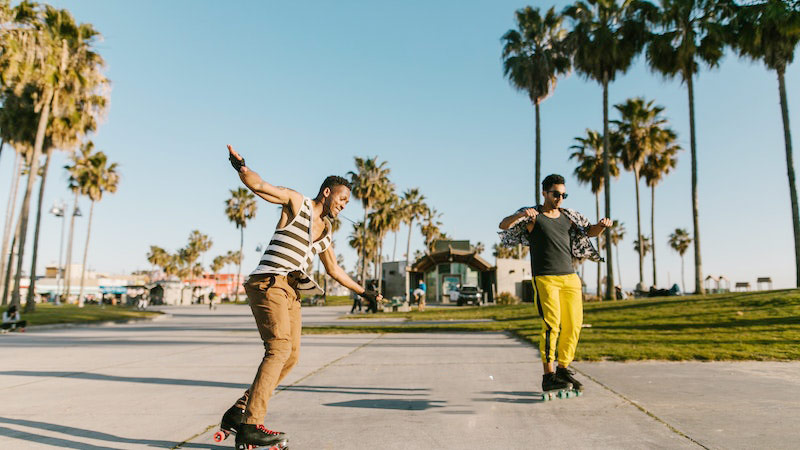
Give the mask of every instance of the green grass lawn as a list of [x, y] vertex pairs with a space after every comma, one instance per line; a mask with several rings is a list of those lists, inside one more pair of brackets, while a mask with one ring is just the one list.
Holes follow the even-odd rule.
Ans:
[[[160, 314], [159, 312], [147, 311], [140, 311], [124, 307], [114, 306], [108, 306], [102, 307], [95, 305], [87, 305], [82, 308], [77, 307], [77, 305], [69, 305], [37, 304], [35, 312], [30, 314], [22, 312], [22, 319], [27, 321], [28, 326], [37, 325], [72, 323], [83, 323], [103, 321], [122, 320], [138, 318], [148, 318], [156, 316]], [[1, 307], [0, 312], [5, 311], [8, 307]]]
[[325, 306], [348, 306], [352, 305], [353, 301], [350, 296], [332, 296], [328, 295], [326, 298], [326, 302]]
[[[800, 360], [800, 290], [741, 293], [588, 303], [584, 305], [584, 323], [592, 326], [583, 329], [576, 356], [577, 360], [641, 360], [648, 359], [671, 360]], [[429, 309], [423, 312], [397, 313], [382, 313], [376, 317], [404, 317], [411, 321], [404, 325], [328, 327], [304, 327], [304, 333], [365, 333], [460, 331], [508, 331], [537, 345], [542, 324], [534, 304], [525, 305]], [[421, 320], [457, 320], [489, 318], [494, 322], [462, 324], [413, 324]]]

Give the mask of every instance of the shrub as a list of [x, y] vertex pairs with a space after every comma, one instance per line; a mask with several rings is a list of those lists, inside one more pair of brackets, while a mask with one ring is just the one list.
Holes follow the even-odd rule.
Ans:
[[520, 299], [508, 292], [503, 292], [498, 295], [497, 302], [498, 305], [515, 305], [520, 303]]

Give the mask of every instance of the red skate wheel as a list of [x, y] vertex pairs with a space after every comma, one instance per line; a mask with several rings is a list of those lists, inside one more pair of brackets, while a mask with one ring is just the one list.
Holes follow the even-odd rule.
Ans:
[[213, 437], [214, 441], [217, 442], [221, 442], [224, 440], [228, 437], [229, 433], [221, 430], [221, 431], [216, 432]]

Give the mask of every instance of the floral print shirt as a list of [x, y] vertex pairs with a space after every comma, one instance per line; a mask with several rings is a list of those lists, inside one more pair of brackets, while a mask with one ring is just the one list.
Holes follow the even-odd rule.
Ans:
[[[567, 208], [559, 208], [559, 211], [565, 215], [572, 223], [569, 233], [573, 262], [576, 266], [588, 259], [595, 262], [603, 262], [605, 261], [594, 247], [587, 233], [591, 223], [587, 218], [575, 210]], [[520, 245], [529, 246], [528, 233], [526, 225], [530, 220], [530, 218], [522, 218], [515, 223], [507, 230], [503, 230], [498, 233], [500, 237], [500, 245], [511, 248]], [[518, 213], [530, 208], [534, 208], [538, 211], [541, 211], [541, 205], [534, 207], [524, 207], [517, 210]]]

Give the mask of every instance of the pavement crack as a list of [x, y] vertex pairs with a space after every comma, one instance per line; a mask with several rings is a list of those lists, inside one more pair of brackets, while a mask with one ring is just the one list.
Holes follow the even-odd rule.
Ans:
[[659, 417], [636, 402], [628, 398], [624, 395], [618, 392], [587, 373], [574, 367], [573, 368], [574, 370], [596, 383], [605, 389], [641, 411], [653, 419], [667, 427], [671, 431], [704, 449], [709, 450], [709, 448]]

